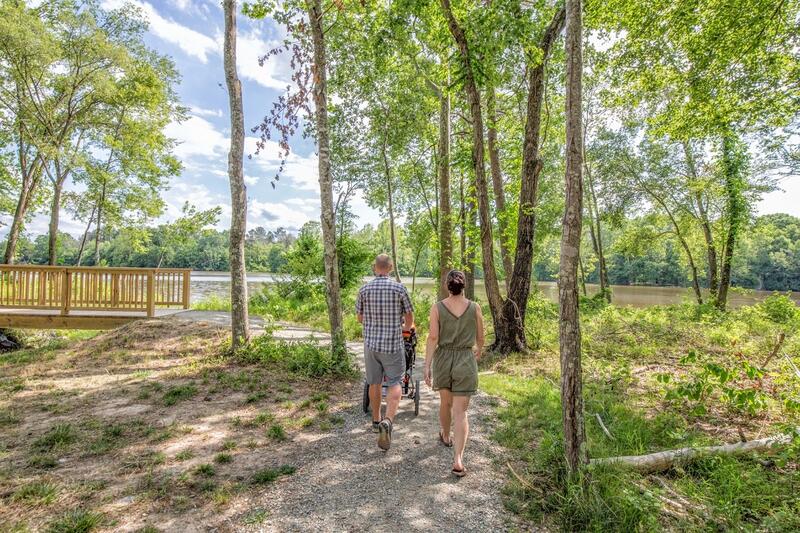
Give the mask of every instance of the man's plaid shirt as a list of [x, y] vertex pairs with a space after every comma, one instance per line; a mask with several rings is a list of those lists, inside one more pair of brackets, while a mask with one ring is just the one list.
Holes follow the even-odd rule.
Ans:
[[403, 350], [402, 324], [404, 314], [412, 312], [412, 305], [408, 294], [403, 285], [385, 276], [378, 276], [360, 288], [356, 302], [356, 313], [363, 315], [364, 337], [365, 344], [369, 349], [383, 353], [395, 353]]

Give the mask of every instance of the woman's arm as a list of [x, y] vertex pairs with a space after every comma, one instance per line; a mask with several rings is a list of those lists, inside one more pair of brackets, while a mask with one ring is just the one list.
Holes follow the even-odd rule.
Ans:
[[483, 317], [482, 312], [480, 305], [476, 304], [476, 317], [477, 321], [476, 344], [476, 348], [475, 355], [476, 359], [480, 359], [481, 355], [482, 355], [485, 341], [485, 337]]
[[439, 334], [438, 313], [437, 305], [434, 304], [431, 309], [430, 313], [428, 334], [426, 343], [425, 360], [424, 381], [428, 386], [432, 386], [432, 378], [431, 369], [435, 351], [438, 345]]

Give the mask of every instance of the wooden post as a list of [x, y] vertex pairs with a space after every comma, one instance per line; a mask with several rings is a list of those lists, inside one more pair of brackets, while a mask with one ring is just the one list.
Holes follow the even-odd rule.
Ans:
[[115, 308], [119, 307], [119, 273], [112, 272], [111, 277], [111, 307]]
[[64, 269], [63, 272], [64, 279], [62, 281], [62, 306], [61, 315], [65, 316], [69, 314], [71, 301], [71, 273], [68, 269]]
[[182, 301], [184, 309], [189, 309], [190, 305], [190, 280], [191, 270], [186, 269], [183, 273], [183, 280]]
[[148, 317], [155, 317], [155, 270], [148, 270], [147, 275], [147, 294], [146, 298], [147, 314]]
[[44, 306], [45, 304], [46, 287], [48, 280], [48, 273], [45, 269], [38, 272], [38, 306]]

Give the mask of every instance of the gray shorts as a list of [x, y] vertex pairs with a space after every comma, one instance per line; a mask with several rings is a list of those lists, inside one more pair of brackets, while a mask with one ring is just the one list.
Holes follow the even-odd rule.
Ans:
[[405, 354], [402, 349], [394, 353], [384, 353], [375, 351], [369, 348], [365, 345], [364, 349], [365, 371], [366, 379], [368, 384], [382, 384], [385, 375], [387, 379], [386, 386], [400, 385], [405, 369]]

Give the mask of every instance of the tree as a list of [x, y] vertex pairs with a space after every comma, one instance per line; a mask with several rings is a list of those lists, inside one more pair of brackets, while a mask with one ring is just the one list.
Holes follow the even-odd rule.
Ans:
[[480, 239], [484, 277], [484, 285], [496, 332], [500, 329], [499, 324], [502, 302], [494, 261], [493, 246], [493, 237], [484, 154], [484, 130], [480, 96], [474, 70], [474, 60], [466, 35], [454, 15], [449, 0], [440, 0], [441, 6], [459, 53], [463, 75], [463, 82], [470, 114], [472, 134], [472, 161], [475, 178], [475, 185], [480, 223]]
[[582, 84], [582, 9], [581, 0], [566, 0], [566, 47], [567, 67], [566, 90], [566, 174], [565, 178], [566, 202], [563, 224], [559, 276], [559, 327], [561, 371], [562, 420], [564, 428], [565, 454], [569, 473], [574, 476], [584, 464], [588, 463], [583, 411], [581, 358], [581, 334], [579, 317], [578, 268], [582, 227], [582, 173], [583, 169]]
[[158, 237], [156, 244], [159, 253], [156, 268], [160, 268], [165, 259], [171, 260], [179, 249], [187, 244], [195, 236], [208, 226], [216, 224], [221, 213], [221, 207], [216, 207], [208, 210], [200, 211], [187, 201], [182, 208], [182, 216], [171, 223], [162, 225], [157, 233]]
[[224, 67], [229, 99], [231, 118], [231, 144], [228, 160], [228, 170], [231, 193], [230, 263], [231, 277], [231, 302], [232, 348], [236, 350], [248, 342], [250, 336], [248, 310], [248, 300], [245, 257], [245, 248], [247, 203], [246, 188], [243, 173], [244, 127], [241, 86], [236, 69], [236, 51], [237, 33], [235, 0], [223, 0], [225, 25], [224, 44]]

